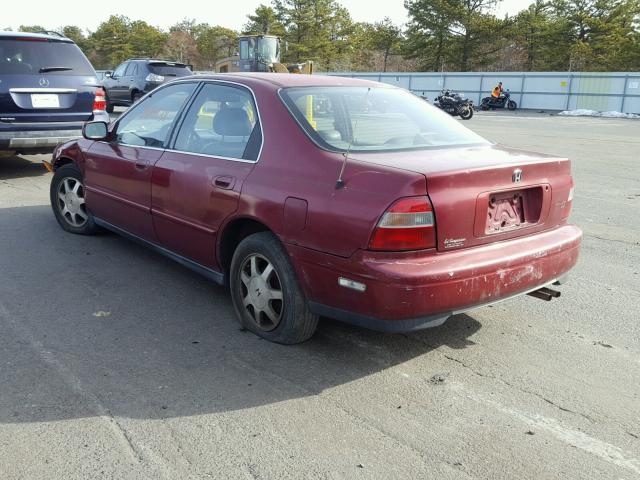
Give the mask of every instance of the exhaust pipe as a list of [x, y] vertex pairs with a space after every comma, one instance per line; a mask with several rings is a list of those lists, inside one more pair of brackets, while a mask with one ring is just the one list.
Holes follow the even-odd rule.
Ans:
[[553, 298], [557, 298], [561, 296], [561, 292], [545, 287], [540, 288], [527, 294], [531, 296], [543, 300], [547, 301], [551, 301]]

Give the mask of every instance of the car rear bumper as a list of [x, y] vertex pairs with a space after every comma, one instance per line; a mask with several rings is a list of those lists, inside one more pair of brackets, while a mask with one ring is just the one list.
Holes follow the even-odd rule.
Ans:
[[[58, 145], [81, 137], [84, 122], [74, 122], [9, 123], [7, 124], [0, 124], [0, 151], [14, 151], [20, 153], [50, 153]], [[97, 120], [109, 122], [109, 116], [106, 112], [100, 111], [94, 111], [91, 120]]]
[[76, 139], [82, 136], [82, 131], [81, 127], [77, 129], [59, 130], [40, 130], [18, 131], [0, 132], [0, 150], [7, 150], [21, 152], [28, 152], [35, 151], [44, 153], [52, 151], [57, 145], [70, 140]]
[[[526, 293], [548, 285], [565, 276], [577, 262], [582, 234], [578, 227], [567, 225], [543, 233], [488, 245], [448, 252], [426, 253], [409, 252], [404, 254], [360, 251], [347, 260], [295, 246], [287, 247], [294, 258], [299, 277], [310, 301], [310, 308], [316, 313], [377, 330], [390, 331], [408, 331], [440, 325], [451, 315]], [[340, 286], [337, 280], [341, 277], [365, 285], [364, 292]]]

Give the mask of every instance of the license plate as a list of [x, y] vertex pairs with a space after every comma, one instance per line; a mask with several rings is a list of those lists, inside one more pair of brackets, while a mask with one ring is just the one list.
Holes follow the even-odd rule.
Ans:
[[31, 96], [32, 108], [59, 108], [60, 106], [59, 98], [57, 94], [32, 94]]
[[496, 233], [519, 228], [525, 224], [524, 209], [524, 200], [522, 192], [496, 194], [490, 195], [486, 228], [486, 234]]

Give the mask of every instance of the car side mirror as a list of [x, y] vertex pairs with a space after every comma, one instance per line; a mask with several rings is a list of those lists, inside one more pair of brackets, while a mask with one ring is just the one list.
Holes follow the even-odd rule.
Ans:
[[108, 129], [108, 123], [101, 121], [94, 121], [85, 123], [82, 130], [83, 137], [90, 140], [105, 140], [109, 134]]
[[112, 78], [113, 76], [113, 72], [109, 71], [106, 71], [104, 74], [105, 77], [108, 78]]

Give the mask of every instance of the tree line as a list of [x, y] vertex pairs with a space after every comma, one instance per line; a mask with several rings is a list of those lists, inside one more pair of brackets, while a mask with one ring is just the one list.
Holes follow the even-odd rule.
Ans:
[[[537, 0], [516, 15], [499, 18], [495, 13], [498, 0], [404, 0], [409, 19], [405, 26], [395, 25], [388, 17], [373, 23], [353, 21], [348, 10], [335, 0], [272, 0], [270, 5], [261, 5], [248, 16], [242, 31], [186, 19], [165, 30], [125, 16], [112, 16], [91, 33], [76, 26], [61, 27], [59, 32], [74, 40], [98, 69], [111, 69], [123, 60], [133, 57], [161, 57], [190, 64], [197, 70], [213, 70], [217, 61], [237, 53], [239, 34], [272, 34], [281, 37], [283, 46], [282, 59], [285, 63], [313, 60], [318, 71], [605, 71], [640, 71], [640, 0]], [[40, 31], [46, 29], [36, 25], [22, 25], [20, 31]]]

